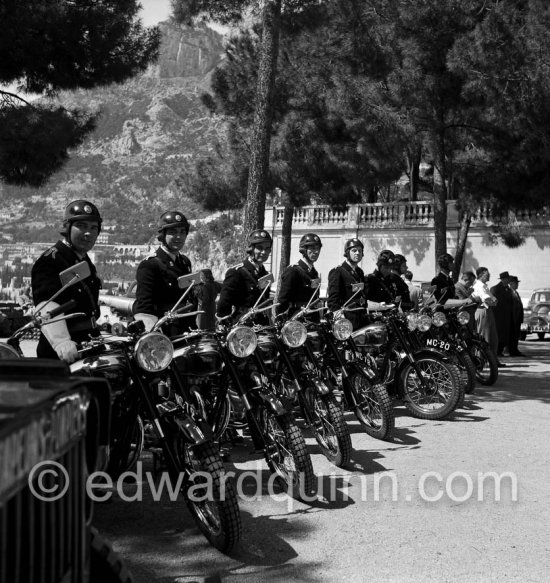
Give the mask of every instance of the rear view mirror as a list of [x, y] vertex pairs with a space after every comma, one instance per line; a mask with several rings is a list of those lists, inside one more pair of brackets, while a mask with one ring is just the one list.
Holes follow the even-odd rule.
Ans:
[[352, 284], [351, 289], [352, 293], [356, 293], [364, 290], [364, 283], [362, 282], [358, 283], [356, 283]]
[[263, 290], [265, 288], [274, 282], [274, 278], [273, 274], [268, 274], [258, 279], [258, 287]]
[[59, 276], [62, 286], [69, 286], [74, 284], [90, 276], [91, 272], [89, 265], [86, 261], [82, 261], [60, 272]]

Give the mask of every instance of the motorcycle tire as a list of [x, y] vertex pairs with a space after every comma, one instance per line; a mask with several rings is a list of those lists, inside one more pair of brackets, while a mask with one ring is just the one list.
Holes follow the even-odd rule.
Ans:
[[326, 395], [322, 396], [313, 388], [314, 393], [313, 400], [313, 408], [314, 412], [313, 417], [316, 426], [312, 426], [315, 437], [325, 456], [330, 461], [338, 467], [343, 467], [351, 460], [352, 445], [351, 436], [347, 425], [344, 419], [342, 410], [339, 406], [333, 394]]
[[479, 383], [485, 386], [489, 386], [494, 384], [498, 378], [498, 361], [496, 356], [487, 343], [483, 341], [475, 341], [471, 346], [470, 351], [470, 355], [476, 370], [476, 378]]
[[[135, 419], [133, 424], [128, 425], [120, 432], [113, 431], [110, 447], [108, 464], [106, 470], [109, 475], [115, 480], [123, 473], [134, 469], [141, 455], [144, 445], [144, 426], [141, 418], [138, 414]], [[127, 422], [126, 418], [120, 421]]]
[[457, 406], [463, 399], [463, 386], [460, 380], [460, 373], [457, 366], [441, 360], [432, 356], [423, 356], [415, 358], [416, 363], [425, 378], [424, 382], [420, 381], [412, 363], [408, 362], [399, 373], [399, 391], [403, 395], [404, 405], [415, 418], [435, 420], [443, 419], [453, 412]]
[[354, 409], [354, 413], [368, 435], [380, 440], [389, 440], [392, 438], [395, 425], [395, 418], [391, 399], [385, 386], [381, 384], [373, 384], [368, 377], [360, 372], [357, 372], [350, 376], [349, 381], [352, 385], [352, 389], [355, 393], [358, 404]]
[[308, 452], [303, 435], [290, 414], [277, 415], [266, 409], [261, 409], [259, 413], [259, 424], [264, 435], [267, 446], [265, 452], [266, 460], [271, 471], [277, 476], [279, 485], [292, 497], [302, 499], [313, 494], [316, 490], [315, 485], [315, 476], [311, 458]]
[[[232, 479], [227, 479], [219, 451], [211, 441], [198, 445], [191, 446], [184, 442], [184, 463], [191, 471], [191, 480], [185, 496], [187, 505], [199, 529], [211, 544], [217, 549], [224, 553], [230, 553], [241, 539], [242, 529], [241, 519], [237, 496]], [[210, 479], [204, 478], [206, 473]], [[193, 495], [188, 495], [191, 490]]]

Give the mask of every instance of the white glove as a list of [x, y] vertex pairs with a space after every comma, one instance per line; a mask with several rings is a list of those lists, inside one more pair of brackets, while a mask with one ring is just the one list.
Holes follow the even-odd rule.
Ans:
[[[41, 330], [44, 335], [60, 359], [70, 364], [78, 359], [77, 347], [75, 343], [71, 338], [65, 320], [61, 319], [51, 323], [44, 323]], [[37, 305], [36, 312], [43, 315], [60, 306], [55, 302], [44, 303]], [[42, 314], [41, 310], [46, 304], [46, 308]]]
[[77, 346], [75, 342], [71, 340], [67, 340], [59, 344], [54, 348], [59, 358], [64, 361], [68, 364], [72, 364], [74, 362], [79, 358]]
[[158, 320], [158, 318], [151, 314], [143, 313], [139, 313], [134, 315], [134, 319], [138, 321], [142, 321], [145, 327], [145, 331], [148, 332], [151, 330]]

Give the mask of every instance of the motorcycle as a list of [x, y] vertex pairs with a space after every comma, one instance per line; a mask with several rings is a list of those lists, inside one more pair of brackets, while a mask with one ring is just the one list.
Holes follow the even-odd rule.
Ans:
[[425, 347], [415, 331], [427, 331], [432, 325], [431, 317], [411, 312], [407, 314], [399, 313], [396, 306], [376, 306], [376, 311], [371, 312], [374, 322], [353, 332], [352, 336], [360, 353], [374, 358], [379, 377], [393, 397], [401, 399], [405, 406], [414, 417], [425, 419], [442, 419], [448, 416], [463, 399], [463, 388], [461, 384], [459, 371], [451, 356], [432, 347]]
[[378, 377], [376, 364], [373, 358], [359, 350], [354, 337], [351, 322], [344, 317], [346, 312], [365, 312], [365, 307], [349, 308], [356, 296], [364, 290], [364, 283], [357, 283], [352, 287], [353, 294], [346, 302], [339, 311], [321, 321], [319, 329], [322, 342], [314, 353], [316, 359], [325, 370], [325, 374], [335, 382], [342, 389], [344, 408], [353, 412], [367, 434], [381, 440], [391, 440], [395, 425], [395, 419], [391, 399], [386, 387]]
[[[274, 324], [262, 327], [258, 332], [258, 350], [265, 365], [274, 382], [279, 394], [298, 407], [306, 425], [312, 432], [327, 459], [339, 467], [345, 466], [350, 460], [352, 448], [351, 437], [336, 395], [335, 386], [321, 373], [310, 343], [310, 334], [305, 324], [294, 317], [285, 322], [281, 318], [277, 318]], [[307, 315], [304, 310], [300, 316]]]
[[[71, 365], [71, 373], [78, 375], [101, 376], [108, 379], [113, 389], [113, 405], [111, 449], [107, 470], [114, 476], [118, 476], [136, 461], [144, 445], [151, 450], [167, 469], [173, 484], [177, 484], [198, 527], [211, 544], [222, 552], [230, 552], [239, 541], [242, 529], [237, 497], [233, 482], [227, 479], [213, 433], [174, 360], [174, 347], [169, 338], [160, 332], [161, 328], [179, 319], [197, 315], [200, 311], [180, 313], [179, 306], [185, 297], [185, 292], [177, 304], [146, 333], [142, 322], [132, 322], [128, 325], [127, 336], [116, 338], [105, 336], [90, 340], [79, 352], [82, 358]], [[143, 440], [143, 424], [151, 430]]]
[[[292, 415], [292, 402], [278, 394], [266, 364], [258, 350], [258, 336], [253, 328], [244, 324], [249, 318], [268, 310], [271, 306], [258, 308], [262, 295], [256, 304], [233, 325], [229, 324], [230, 315], [219, 319], [217, 330], [211, 332], [209, 338], [220, 354], [222, 365], [212, 390], [200, 393], [205, 402], [204, 407], [210, 426], [217, 438], [221, 438], [225, 430], [249, 430], [256, 448], [262, 451], [268, 466], [280, 485], [292, 496], [303, 498], [315, 491], [315, 478], [312, 462], [303, 437]], [[188, 338], [182, 338], [183, 346], [177, 350], [185, 351]]]

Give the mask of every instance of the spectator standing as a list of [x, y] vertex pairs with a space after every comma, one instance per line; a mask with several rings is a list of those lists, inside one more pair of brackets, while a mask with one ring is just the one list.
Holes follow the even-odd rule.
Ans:
[[473, 291], [473, 286], [476, 279], [476, 275], [471, 271], [467, 271], [462, 274], [461, 279], [455, 286], [455, 293], [457, 299], [468, 299], [472, 295]]
[[522, 301], [517, 291], [519, 283], [519, 280], [517, 276], [511, 275], [509, 281], [509, 286], [513, 300], [512, 317], [512, 325], [508, 347], [510, 356], [525, 356], [519, 351], [518, 347], [521, 331], [521, 325], [524, 319], [524, 310]]
[[[488, 342], [490, 348], [496, 355], [498, 347], [498, 336], [493, 312], [490, 308], [497, 304], [497, 300], [490, 290], [487, 284], [490, 279], [490, 273], [487, 267], [479, 267], [476, 271], [477, 279], [473, 286], [472, 298], [478, 301], [479, 303], [475, 313], [475, 321], [478, 334]], [[498, 361], [498, 367], [504, 367], [504, 364]]]
[[406, 284], [409, 289], [409, 295], [411, 302], [413, 311], [418, 308], [421, 300], [421, 288], [412, 282], [413, 274], [410, 270], [406, 270], [403, 276], [404, 280]]
[[492, 307], [495, 317], [498, 339], [497, 355], [502, 357], [504, 348], [509, 345], [510, 335], [512, 329], [513, 315], [513, 298], [509, 284], [510, 274], [506, 271], [499, 275], [500, 280], [498, 284], [492, 287], [490, 291], [497, 300], [496, 305]]

